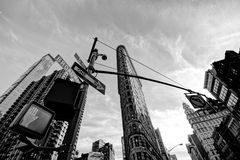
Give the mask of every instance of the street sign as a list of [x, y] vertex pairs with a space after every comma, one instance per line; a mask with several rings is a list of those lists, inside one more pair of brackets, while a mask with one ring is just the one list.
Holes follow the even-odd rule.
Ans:
[[85, 69], [87, 68], [77, 53], [75, 53], [74, 56], [80, 65]]
[[76, 82], [80, 83], [80, 81], [78, 77], [75, 73], [71, 68], [60, 55], [57, 55], [55, 58], [55, 59], [59, 64], [67, 73], [70, 77], [71, 79], [72, 80]]
[[201, 96], [196, 94], [192, 95], [188, 94], [185, 94], [187, 98], [190, 102], [194, 108], [204, 108], [206, 106], [206, 102]]
[[80, 77], [93, 87], [103, 94], [105, 94], [105, 85], [97, 79], [88, 73], [87, 70], [82, 67], [77, 63], [75, 62], [72, 67], [72, 70]]

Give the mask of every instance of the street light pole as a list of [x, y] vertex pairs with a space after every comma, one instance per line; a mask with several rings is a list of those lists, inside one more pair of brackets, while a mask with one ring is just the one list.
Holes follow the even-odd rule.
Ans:
[[169, 150], [168, 151], [170, 154], [170, 150], [171, 151], [178, 146], [183, 145], [183, 143], [179, 143], [181, 144], [178, 144], [173, 147]]
[[[79, 106], [74, 115], [72, 120], [69, 123], [69, 125], [66, 134], [64, 138], [63, 144], [66, 144], [68, 147], [65, 152], [60, 152], [59, 155], [58, 160], [73, 160], [74, 156], [73, 150], [75, 149], [76, 145], [77, 135], [79, 130], [81, 129], [77, 125], [82, 122], [80, 121], [84, 111], [83, 107], [85, 106], [86, 98], [89, 85], [89, 84], [84, 81], [81, 85], [79, 90], [79, 94], [81, 92], [83, 93], [77, 95], [81, 97], [77, 97], [78, 100], [78, 98], [80, 99], [79, 104], [76, 104]], [[87, 68], [87, 72], [90, 74], [92, 74], [94, 69], [93, 70], [94, 64], [98, 56], [104, 56], [102, 55], [103, 54], [99, 55], [97, 49], [95, 49], [96, 41], [97, 43], [97, 38], [95, 38], [93, 43], [92, 48], [90, 52], [89, 59], [88, 58], [89, 65]]]

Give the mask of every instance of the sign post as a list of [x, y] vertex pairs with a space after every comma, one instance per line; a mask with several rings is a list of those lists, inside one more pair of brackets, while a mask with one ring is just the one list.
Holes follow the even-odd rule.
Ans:
[[77, 63], [75, 62], [72, 67], [72, 70], [80, 77], [86, 82], [97, 90], [103, 94], [105, 94], [105, 85], [89, 73], [88, 72], [87, 70], [82, 67]]
[[77, 128], [81, 127], [80, 126], [81, 117], [82, 117], [86, 100], [87, 92], [89, 84], [103, 94], [105, 94], [105, 85], [91, 75], [92, 71], [95, 61], [99, 55], [95, 47], [97, 40], [97, 38], [95, 38], [92, 47], [88, 61], [89, 65], [88, 67], [84, 67], [83, 63], [79, 62], [80, 58], [76, 58], [80, 64], [74, 63], [71, 70], [75, 73], [74, 74], [83, 79], [84, 81], [85, 82], [81, 83], [80, 90], [84, 90], [80, 92], [84, 92], [77, 97], [80, 99], [78, 105], [81, 109], [77, 109], [74, 116], [69, 124], [67, 132], [65, 138], [64, 136], [63, 144], [69, 144], [70, 146], [67, 150], [67, 152], [60, 152], [58, 158], [58, 160], [72, 160], [74, 156], [73, 150], [74, 151], [76, 146], [73, 144], [76, 142], [78, 134], [79, 133]]

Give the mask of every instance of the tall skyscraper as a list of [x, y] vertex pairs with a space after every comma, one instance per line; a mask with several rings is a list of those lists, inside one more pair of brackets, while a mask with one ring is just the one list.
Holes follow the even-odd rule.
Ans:
[[[155, 132], [150, 118], [141, 87], [143, 87], [139, 79], [126, 76], [118, 76], [118, 92], [120, 96], [121, 109], [122, 113], [122, 119], [124, 138], [125, 151], [125, 155], [127, 160], [141, 160], [145, 159], [154, 160], [161, 160], [163, 159], [159, 149], [157, 140]], [[128, 74], [137, 75], [136, 71], [129, 56], [125, 47], [123, 46], [117, 46], [117, 68], [118, 72]]]
[[[193, 145], [196, 149], [199, 154], [200, 152], [202, 158], [207, 158], [205, 153], [207, 153], [208, 159], [211, 160], [220, 160], [220, 156], [217, 151], [217, 150], [214, 145], [214, 140], [212, 136], [212, 135], [214, 131], [215, 127], [218, 127], [225, 117], [228, 115], [229, 111], [227, 110], [223, 110], [216, 113], [212, 113], [207, 110], [198, 110], [194, 111], [194, 110], [190, 108], [190, 106], [185, 103], [183, 103], [183, 107], [185, 111], [185, 113], [190, 124], [194, 131], [194, 135], [190, 137], [193, 140], [190, 140], [191, 145]], [[203, 146], [204, 150], [203, 151], [201, 146]], [[200, 141], [201, 145], [199, 143]]]
[[[46, 106], [44, 100], [46, 96], [54, 84], [56, 79], [64, 79], [69, 82], [70, 78], [63, 69], [60, 71], [54, 71], [51, 75], [47, 76], [43, 76], [40, 80], [31, 82], [24, 90], [2, 118], [1, 117], [0, 130], [0, 159], [8, 160], [17, 159], [24, 159], [39, 160], [43, 159], [50, 160], [57, 160], [59, 153], [55, 151], [39, 151], [31, 152], [26, 154], [21, 150], [17, 149], [18, 147], [23, 145], [22, 141], [19, 139], [20, 135], [18, 133], [14, 132], [9, 129], [10, 125], [25, 105], [33, 101], [34, 101], [42, 105]], [[67, 121], [60, 120], [58, 119], [54, 119], [47, 134], [40, 140], [32, 140], [32, 142], [39, 146], [56, 147], [61, 146], [63, 142], [66, 135], [66, 132], [69, 126]], [[74, 153], [76, 148], [77, 139], [79, 132], [84, 108], [85, 107], [81, 108], [80, 117], [81, 117], [75, 127], [78, 128], [75, 139], [73, 151]]]
[[[51, 75], [42, 77], [40, 80], [31, 82], [23, 91], [21, 94], [1, 119], [0, 130], [1, 135], [0, 136], [0, 159], [17, 159], [23, 157], [31, 159], [36, 156], [38, 160], [41, 156], [45, 157], [46, 159], [46, 155], [51, 156], [49, 157], [53, 156], [53, 153], [49, 154], [38, 154], [34, 153], [26, 155], [21, 151], [15, 148], [18, 146], [24, 145], [19, 138], [19, 134], [14, 132], [9, 129], [10, 125], [25, 105], [33, 101], [35, 101], [40, 104], [44, 105], [43, 100], [47, 93], [50, 89], [56, 78], [60, 78], [64, 73], [64, 70], [59, 72], [55, 72]], [[67, 127], [67, 123], [65, 122], [54, 121], [51, 127], [51, 130], [54, 130], [54, 134], [48, 134], [50, 137], [45, 137], [41, 140], [36, 140], [32, 142], [38, 145], [48, 145], [47, 142], [51, 146], [59, 144], [63, 140], [64, 132], [66, 132]], [[51, 138], [51, 135], [54, 137], [56, 138]], [[49, 139], [49, 143], [48, 140], [46, 140]]]
[[214, 145], [217, 149], [221, 159], [233, 160], [234, 159], [240, 159], [239, 149], [240, 147], [240, 141], [239, 137], [240, 133], [240, 109], [239, 105], [240, 103], [239, 99], [240, 95], [240, 54], [233, 51], [225, 51], [225, 58], [221, 60], [213, 62], [212, 69], [206, 71], [205, 76], [205, 81], [204, 86], [215, 98], [223, 103], [223, 107], [227, 106], [229, 111], [231, 111], [231, 115], [230, 113], [221, 124], [220, 126], [216, 128], [213, 134]]
[[53, 57], [49, 54], [48, 54], [44, 56], [41, 59], [35, 63], [22, 75], [18, 78], [18, 80], [13, 83], [8, 90], [3, 93], [3, 94], [0, 98], [0, 111], [2, 112], [3, 116], [7, 111], [17, 99], [20, 95], [25, 89], [32, 81], [36, 81], [40, 79], [41, 77], [45, 75], [52, 65], [53, 65], [54, 61]]

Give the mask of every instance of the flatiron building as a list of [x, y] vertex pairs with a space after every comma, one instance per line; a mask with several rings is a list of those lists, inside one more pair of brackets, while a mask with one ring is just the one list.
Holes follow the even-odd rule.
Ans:
[[[120, 96], [121, 109], [122, 115], [122, 121], [124, 137], [124, 142], [125, 158], [128, 160], [161, 160], [163, 159], [161, 155], [159, 146], [158, 141], [156, 137], [155, 130], [153, 127], [149, 114], [145, 101], [142, 89], [141, 90], [142, 85], [139, 79], [121, 75], [118, 75], [118, 92]], [[117, 46], [117, 68], [118, 72], [126, 74], [137, 75], [136, 71], [134, 67], [127, 51], [124, 46]]]

